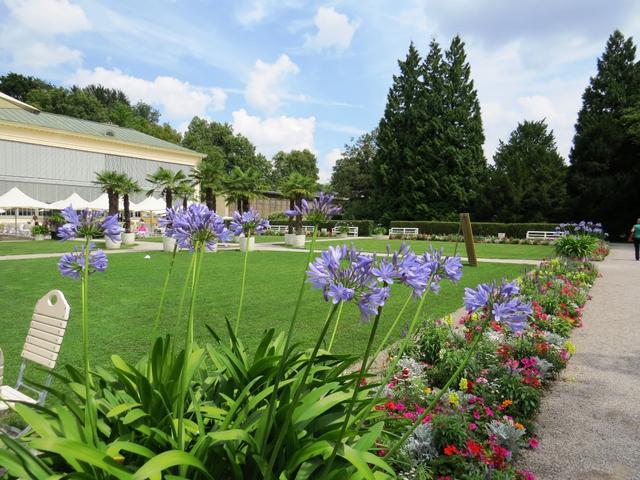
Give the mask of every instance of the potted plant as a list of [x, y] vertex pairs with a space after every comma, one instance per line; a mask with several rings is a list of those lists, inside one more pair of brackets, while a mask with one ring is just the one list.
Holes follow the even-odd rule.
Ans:
[[41, 241], [45, 240], [45, 236], [49, 233], [49, 229], [47, 226], [43, 225], [34, 225], [31, 230], [31, 232], [33, 236], [35, 241]]
[[137, 193], [142, 190], [137, 181], [125, 174], [119, 187], [118, 191], [123, 197], [124, 225], [124, 233], [121, 234], [121, 240], [123, 245], [133, 245], [135, 242], [135, 232], [132, 232], [131, 227], [130, 194]]
[[337, 231], [337, 238], [347, 238], [348, 236], [349, 230], [349, 226], [347, 225], [340, 225], [336, 227]]
[[302, 219], [302, 215], [299, 211], [301, 205], [302, 199], [313, 196], [316, 185], [314, 179], [305, 176], [297, 172], [293, 172], [281, 182], [280, 187], [282, 195], [290, 200], [290, 208], [286, 213], [289, 218], [289, 227], [288, 232], [285, 236], [285, 244], [304, 248], [306, 239], [303, 228]]
[[386, 229], [382, 226], [378, 226], [373, 229], [373, 235], [375, 239], [381, 240], [388, 239], [387, 233]]
[[50, 235], [52, 240], [60, 240], [57, 232], [58, 228], [65, 223], [64, 217], [58, 212], [54, 212], [48, 219], [47, 223], [49, 230]]

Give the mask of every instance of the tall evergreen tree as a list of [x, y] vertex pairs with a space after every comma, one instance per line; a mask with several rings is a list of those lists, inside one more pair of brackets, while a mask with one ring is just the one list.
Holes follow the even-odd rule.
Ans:
[[552, 131], [548, 131], [547, 124], [543, 121], [524, 121], [511, 133], [507, 144], [501, 141], [493, 158], [495, 164], [491, 169], [491, 180], [485, 190], [491, 213], [489, 219], [507, 222], [527, 222], [562, 221], [566, 212], [566, 166], [563, 159], [557, 151], [555, 139]]
[[280, 151], [274, 155], [272, 159], [273, 167], [273, 176], [272, 180], [273, 184], [277, 186], [295, 172], [299, 173], [304, 176], [312, 179], [317, 182], [318, 178], [318, 169], [316, 156], [308, 149], [302, 150], [292, 150], [289, 152]]
[[640, 77], [639, 68], [635, 61], [636, 48], [631, 37], [626, 39], [621, 32], [616, 30], [608, 39], [604, 53], [597, 63], [597, 71], [582, 96], [583, 104], [578, 116], [573, 146], [570, 155], [568, 186], [574, 217], [604, 222], [606, 228], [614, 235], [625, 231], [627, 225], [638, 217], [640, 201], [640, 163], [638, 157], [639, 149], [626, 123], [629, 111], [640, 99]]
[[464, 42], [456, 34], [445, 54], [444, 101], [443, 123], [444, 129], [441, 145], [442, 149], [442, 162], [438, 178], [440, 201], [434, 208], [442, 216], [453, 213], [472, 210], [477, 202], [486, 170], [486, 162], [483, 151], [484, 137], [480, 106], [466, 55]]
[[424, 99], [421, 78], [421, 56], [412, 42], [405, 60], [399, 62], [400, 74], [393, 77], [393, 84], [388, 93], [384, 115], [379, 124], [378, 137], [378, 150], [374, 164], [374, 189], [380, 218], [384, 223], [394, 219], [413, 219], [418, 217], [417, 212], [424, 202], [414, 194], [420, 191], [414, 186], [419, 177], [415, 176], [412, 167], [419, 163], [418, 154], [420, 118], [424, 110]]

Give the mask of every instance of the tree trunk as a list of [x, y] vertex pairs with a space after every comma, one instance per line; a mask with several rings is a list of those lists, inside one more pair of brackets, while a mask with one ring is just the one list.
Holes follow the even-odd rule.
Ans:
[[123, 196], [124, 218], [124, 224], [125, 232], [127, 233], [131, 233], [131, 224], [130, 207], [130, 203], [129, 194], [125, 193]]
[[[302, 215], [298, 215], [297, 217], [296, 215], [296, 226], [297, 232], [295, 232], [299, 235], [304, 233], [303, 226], [303, 219]], [[297, 203], [299, 208], [300, 206], [301, 208], [301, 199], [298, 199]]]
[[210, 186], [205, 189], [205, 202], [207, 206], [210, 210], [215, 212], [215, 197], [213, 194], [213, 190]]
[[188, 197], [186, 196], [184, 197], [183, 198], [183, 203], [182, 201], [183, 207], [186, 210], [188, 207]]
[[245, 198], [244, 201], [244, 210], [245, 212], [250, 210], [250, 202], [249, 198]]
[[[288, 233], [293, 235], [294, 231], [294, 217], [289, 216], [289, 220], [288, 227]], [[291, 198], [289, 206], [290, 206], [290, 210], [294, 210], [295, 208], [295, 199]]]
[[108, 189], [107, 192], [109, 208], [108, 211], [109, 216], [116, 215], [118, 214], [118, 200], [119, 195], [112, 189]]
[[242, 213], [242, 198], [239, 197], [236, 202], [236, 208], [238, 212]]
[[165, 193], [165, 196], [166, 208], [172, 208], [172, 191], [169, 189], [167, 189]]

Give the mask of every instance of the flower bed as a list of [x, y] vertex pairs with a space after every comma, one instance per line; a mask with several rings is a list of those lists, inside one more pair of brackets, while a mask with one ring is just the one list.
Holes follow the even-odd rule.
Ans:
[[[534, 417], [538, 410], [543, 387], [553, 380], [566, 365], [575, 349], [568, 338], [573, 328], [581, 326], [582, 310], [597, 274], [592, 264], [560, 261], [556, 259], [543, 264], [520, 282], [521, 295], [531, 301], [532, 313], [527, 326], [518, 332], [495, 321], [495, 310], [485, 307], [465, 316], [456, 327], [450, 319], [423, 329], [416, 337], [415, 346], [400, 362], [393, 378], [385, 387], [386, 403], [377, 406], [388, 415], [388, 428], [400, 435], [416, 420], [437, 395], [441, 395], [434, 408], [393, 459], [393, 464], [402, 479], [533, 479], [533, 473], [513, 468], [512, 463], [520, 448], [536, 448], [538, 441], [535, 435]], [[471, 340], [487, 318], [489, 323], [466, 367], [445, 392], [440, 391], [471, 348]], [[382, 445], [378, 454], [386, 455]]]
[[[539, 245], [553, 245], [553, 240], [541, 239], [532, 239], [514, 238], [508, 237], [500, 238], [496, 236], [474, 236], [474, 243], [508, 244]], [[419, 234], [417, 235], [390, 235], [390, 239], [416, 240], [435, 241], [465, 242], [462, 235], [454, 234]]]

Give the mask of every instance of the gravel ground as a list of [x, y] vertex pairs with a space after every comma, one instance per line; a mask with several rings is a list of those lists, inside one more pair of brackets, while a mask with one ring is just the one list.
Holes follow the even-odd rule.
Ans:
[[601, 275], [591, 292], [593, 299], [588, 302], [584, 314], [584, 327], [575, 331], [572, 338], [577, 350], [568, 367], [543, 400], [539, 420], [540, 447], [536, 450], [524, 452], [517, 465], [531, 470], [538, 480], [636, 480], [640, 479], [640, 309], [640, 263], [633, 260], [633, 245], [614, 245], [610, 254], [604, 262], [597, 264]]

